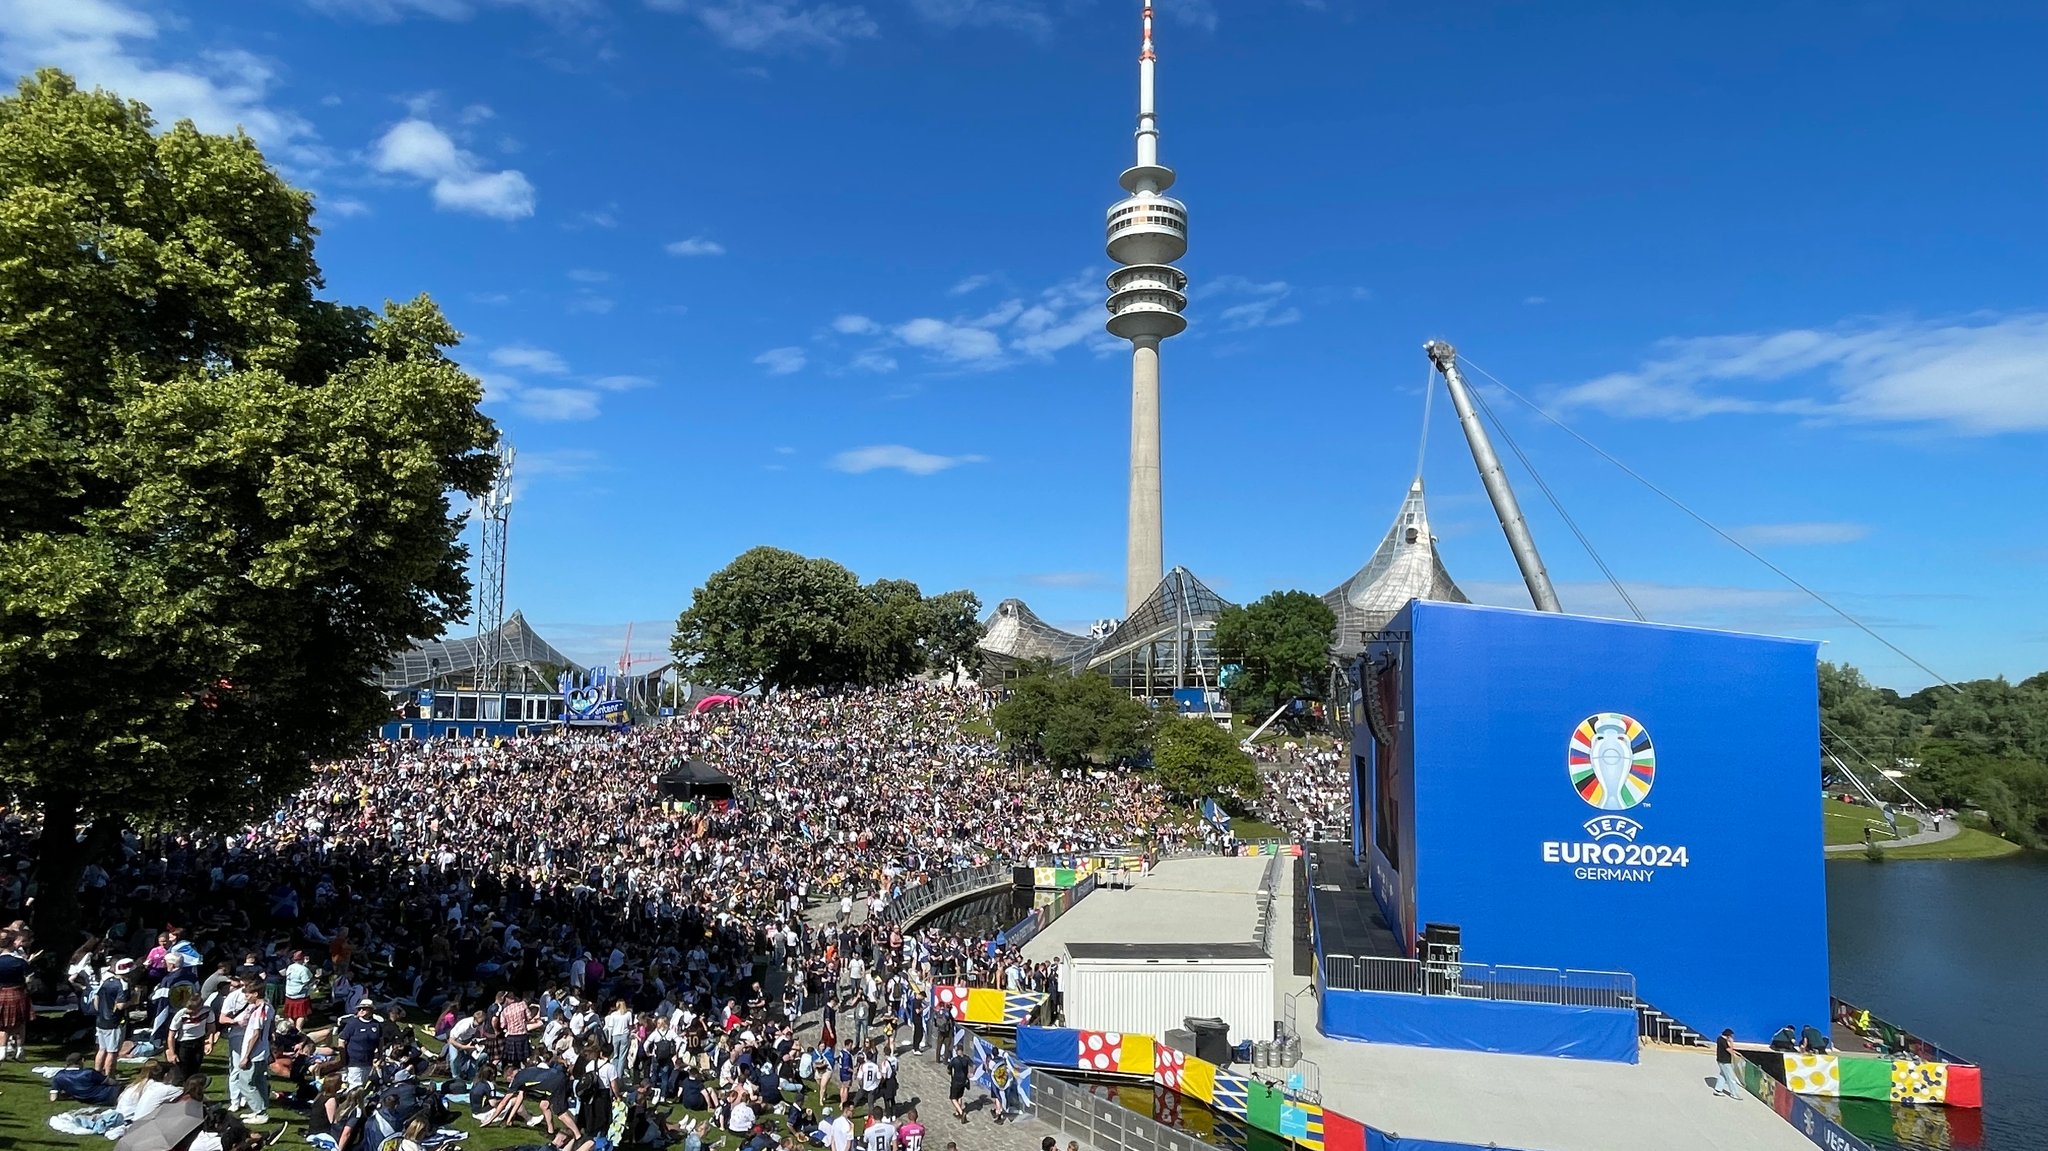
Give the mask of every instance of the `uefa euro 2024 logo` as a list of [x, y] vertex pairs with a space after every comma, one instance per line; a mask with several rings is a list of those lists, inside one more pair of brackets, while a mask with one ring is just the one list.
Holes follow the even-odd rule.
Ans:
[[[1574, 729], [1568, 745], [1567, 766], [1573, 790], [1587, 804], [1605, 813], [1624, 812], [1644, 803], [1654, 785], [1657, 767], [1655, 746], [1645, 726], [1631, 716], [1616, 712], [1601, 712], [1584, 719]], [[1583, 842], [1546, 841], [1541, 848], [1544, 863], [1574, 864], [1574, 878], [1648, 882], [1660, 868], [1689, 866], [1686, 848], [1636, 842], [1644, 826], [1628, 816], [1604, 813], [1583, 824], [1589, 839]]]
[[1644, 802], [1654, 783], [1657, 756], [1650, 735], [1638, 721], [1626, 714], [1603, 712], [1583, 720], [1573, 732], [1568, 753], [1568, 765], [1573, 786], [1581, 798], [1591, 806], [1608, 811], [1624, 811]]

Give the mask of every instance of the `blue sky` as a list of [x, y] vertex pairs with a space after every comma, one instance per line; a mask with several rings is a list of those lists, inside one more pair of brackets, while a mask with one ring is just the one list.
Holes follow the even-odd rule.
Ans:
[[[1240, 602], [1281, 586], [1324, 591], [1362, 564], [1396, 509], [1416, 461], [1429, 337], [1442, 339], [1953, 679], [2048, 668], [2048, 165], [2038, 64], [2048, 22], [2040, 5], [1897, 3], [1392, 5], [1303, 0], [1159, 0], [1161, 150], [1191, 211], [1191, 328], [1163, 351], [1167, 554]], [[574, 655], [615, 660], [630, 620], [636, 652], [658, 650], [692, 587], [742, 549], [763, 542], [839, 559], [861, 574], [1026, 598], [1044, 617], [1078, 627], [1121, 608], [1128, 361], [1101, 331], [1102, 219], [1131, 156], [1138, 2], [1109, 0], [0, 0], [0, 67], [60, 66], [214, 130], [244, 124], [291, 179], [317, 191], [330, 292], [353, 303], [431, 293], [450, 313], [522, 467], [511, 537], [511, 601]], [[1653, 619], [1812, 636], [1883, 683], [1911, 690], [1929, 680], [1498, 392], [1493, 401], [1552, 487]], [[1426, 473], [1446, 565], [1477, 600], [1527, 604], [1442, 397], [1432, 415]], [[1567, 608], [1612, 615], [1620, 604], [1520, 468], [1510, 465]]]

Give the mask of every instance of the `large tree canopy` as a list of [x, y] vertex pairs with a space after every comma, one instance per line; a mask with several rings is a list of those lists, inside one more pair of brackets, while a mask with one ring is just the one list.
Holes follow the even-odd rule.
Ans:
[[1824, 744], [1848, 762], [1881, 769], [1907, 768], [1904, 784], [1924, 802], [1983, 811], [1990, 829], [2028, 847], [2048, 846], [2048, 672], [2014, 684], [2000, 678], [1927, 688], [1904, 700], [1889, 690], [1875, 688], [1852, 666], [1820, 663], [1819, 686]]
[[1329, 668], [1329, 646], [1336, 619], [1330, 608], [1318, 597], [1302, 591], [1275, 591], [1246, 606], [1229, 605], [1216, 617], [1215, 646], [1225, 662], [1240, 664], [1243, 673], [1233, 679], [1229, 692], [1235, 709], [1265, 715], [1293, 698], [1323, 699]]
[[1077, 675], [1043, 664], [1005, 683], [1007, 695], [993, 710], [992, 721], [1005, 746], [1012, 753], [1061, 768], [1105, 766], [1140, 755], [1147, 746], [1154, 716], [1149, 708], [1120, 689], [1106, 676], [1089, 672]]
[[[146, 109], [46, 70], [0, 101], [0, 710], [0, 787], [45, 819], [38, 868], [39, 914], [63, 906], [87, 854], [129, 823], [195, 824], [245, 817], [302, 783], [311, 760], [346, 750], [387, 709], [372, 676], [393, 652], [436, 635], [463, 612], [468, 590], [451, 491], [475, 496], [490, 482], [496, 431], [478, 411], [481, 386], [444, 356], [458, 336], [425, 297], [376, 313], [319, 299], [310, 196], [279, 179], [247, 136], [202, 135], [187, 121], [159, 134]], [[60, 953], [71, 940], [44, 935]]]
[[910, 580], [879, 580], [862, 587], [854, 573], [834, 561], [763, 546], [750, 549], [708, 578], [679, 617], [671, 650], [696, 680], [718, 686], [780, 688], [893, 684], [925, 671], [949, 670], [972, 652], [972, 640], [963, 640], [970, 626], [978, 640], [978, 599], [966, 590], [926, 598]]

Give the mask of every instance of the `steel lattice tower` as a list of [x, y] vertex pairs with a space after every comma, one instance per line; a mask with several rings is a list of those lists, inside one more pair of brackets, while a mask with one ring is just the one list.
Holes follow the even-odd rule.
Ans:
[[476, 683], [479, 694], [500, 689], [504, 657], [502, 629], [505, 616], [505, 585], [507, 538], [512, 497], [512, 474], [515, 452], [508, 444], [502, 451], [497, 475], [479, 505], [482, 538], [479, 559], [479, 579], [476, 587], [477, 655]]
[[1145, 0], [1140, 58], [1140, 96], [1136, 135], [1136, 164], [1122, 173], [1119, 181], [1128, 195], [1109, 209], [1107, 220], [1107, 255], [1121, 267], [1108, 277], [1108, 332], [1132, 343], [1132, 417], [1125, 613], [1136, 611], [1163, 579], [1162, 492], [1160, 453], [1160, 342], [1185, 330], [1187, 275], [1170, 265], [1184, 255], [1188, 246], [1186, 205], [1163, 194], [1176, 180], [1173, 170], [1158, 163], [1154, 87], [1156, 57], [1152, 38], [1153, 4]]

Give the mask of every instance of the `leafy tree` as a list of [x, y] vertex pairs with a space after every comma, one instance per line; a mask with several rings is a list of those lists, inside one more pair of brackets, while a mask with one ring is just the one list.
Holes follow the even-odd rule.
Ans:
[[850, 682], [879, 685], [901, 682], [924, 670], [926, 659], [922, 644], [926, 624], [924, 598], [916, 583], [902, 580], [879, 580], [864, 587], [848, 629], [847, 661], [856, 671]]
[[933, 675], [946, 674], [956, 679], [962, 669], [970, 676], [979, 674], [981, 654], [978, 644], [983, 635], [980, 601], [974, 593], [963, 589], [938, 594], [925, 599], [921, 646], [925, 657], [925, 670]]
[[1821, 661], [1817, 668], [1820, 708], [1825, 741], [1847, 743], [1843, 754], [1868, 757], [1883, 767], [1889, 767], [1892, 760], [1912, 755], [1919, 738], [1920, 719], [1872, 686], [1857, 668]]
[[671, 650], [698, 680], [735, 687], [794, 688], [851, 685], [880, 686], [899, 682], [939, 665], [943, 650], [971, 649], [980, 636], [977, 597], [964, 590], [926, 598], [912, 581], [884, 579], [862, 587], [854, 573], [835, 562], [770, 547], [757, 547], [740, 555], [695, 590], [690, 607], [680, 614]]
[[1206, 718], [1170, 717], [1162, 720], [1153, 731], [1152, 766], [1156, 781], [1173, 797], [1188, 803], [1213, 797], [1227, 804], [1243, 803], [1260, 791], [1256, 767], [1233, 735]]
[[1215, 646], [1224, 660], [1241, 664], [1244, 674], [1233, 682], [1229, 693], [1237, 710], [1267, 714], [1292, 698], [1322, 699], [1326, 691], [1330, 639], [1337, 620], [1332, 610], [1318, 597], [1303, 591], [1276, 591], [1247, 606], [1228, 605], [1216, 619]]
[[123, 827], [217, 825], [247, 819], [303, 783], [314, 760], [348, 752], [389, 709], [373, 675], [393, 654], [462, 616], [469, 588], [450, 492], [476, 497], [489, 486], [497, 432], [478, 411], [481, 387], [445, 357], [458, 337], [426, 297], [373, 312], [320, 299], [310, 196], [279, 179], [247, 136], [205, 135], [184, 121], [159, 134], [146, 108], [44, 70], [0, 102], [0, 709], [0, 789], [42, 819], [34, 879], [38, 933], [57, 955], [72, 946], [77, 882], [86, 861], [113, 848]]
[[1093, 673], [1073, 675], [1058, 670], [1038, 669], [1008, 682], [1009, 695], [995, 707], [992, 719], [1005, 747], [1014, 753], [1062, 768], [1104, 765], [1138, 756], [1146, 747], [1153, 717], [1150, 709], [1115, 686], [1106, 676]]
[[671, 648], [698, 681], [738, 688], [792, 688], [853, 683], [864, 669], [854, 667], [848, 657], [848, 632], [856, 613], [864, 608], [862, 591], [853, 573], [837, 563], [763, 545], [741, 554], [694, 591], [691, 604], [679, 617]]

